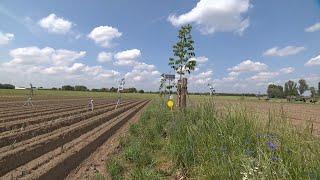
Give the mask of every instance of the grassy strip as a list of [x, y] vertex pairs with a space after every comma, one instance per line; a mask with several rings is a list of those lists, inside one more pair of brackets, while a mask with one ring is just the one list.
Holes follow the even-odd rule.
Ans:
[[216, 111], [212, 102], [208, 101], [182, 111], [169, 112], [163, 105], [165, 103], [160, 100], [155, 100], [152, 105], [148, 108], [138, 123], [130, 126], [129, 135], [121, 141], [120, 151], [111, 158], [107, 164], [107, 170], [111, 179], [152, 179], [175, 178], [222, 179], [320, 179], [320, 140], [312, 135], [309, 126], [297, 129], [280, 113], [269, 112], [269, 119], [265, 121], [239, 107], [228, 107], [226, 112], [222, 114]]

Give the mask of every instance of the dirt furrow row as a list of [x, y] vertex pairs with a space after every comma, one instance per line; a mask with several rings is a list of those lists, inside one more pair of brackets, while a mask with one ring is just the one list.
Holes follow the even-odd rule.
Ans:
[[[61, 106], [47, 109], [32, 111], [34, 112], [28, 112], [22, 113], [19, 115], [14, 114], [5, 115], [8, 117], [0, 117], [0, 123], [3, 123], [11, 121], [12, 122], [15, 120], [19, 120], [26, 119], [32, 117], [32, 118], [45, 115], [57, 113], [68, 111], [80, 108], [88, 108], [88, 105], [84, 103], [80, 104], [72, 105]], [[95, 103], [96, 106], [104, 103], [101, 102], [99, 103]]]
[[[80, 121], [82, 121], [97, 115], [110, 111], [114, 109], [116, 103], [112, 103], [105, 106], [99, 107], [96, 108], [95, 111], [89, 111], [81, 114], [77, 114], [73, 116], [69, 117], [56, 119], [38, 124], [32, 125], [28, 127], [21, 131], [20, 129], [0, 134], [0, 148], [6, 146], [11, 145], [12, 148], [14, 148], [18, 142], [32, 138], [39, 135], [51, 132], [62, 127], [71, 125]], [[125, 102], [127, 103], [123, 103], [118, 107], [121, 107], [130, 103], [131, 102]]]
[[106, 120], [101, 124], [90, 131], [87, 132], [67, 143], [63, 145], [63, 148], [59, 147], [38, 158], [33, 160], [28, 163], [5, 175], [4, 178], [11, 178], [13, 177], [21, 179], [29, 179], [33, 178], [38, 179], [62, 179], [66, 177], [72, 169], [76, 168], [82, 161], [88, 157], [114, 133], [118, 129], [132, 117], [145, 105], [146, 105], [147, 101], [145, 101], [137, 104], [132, 108], [126, 111], [124, 111], [116, 117], [110, 120]]
[[32, 138], [33, 142], [18, 147], [10, 151], [5, 152], [0, 154], [0, 166], [4, 168], [0, 168], [0, 175], [3, 175], [9, 171], [34, 159], [58, 147], [62, 146], [66, 143], [90, 131], [96, 127], [115, 117], [128, 110], [141, 103], [141, 101], [139, 101], [120, 108], [88, 119], [84, 121], [81, 121], [70, 126], [64, 127], [56, 130], [50, 133], [42, 135]]
[[[81, 104], [86, 103], [89, 101], [87, 100], [80, 100], [76, 101], [72, 100], [74, 101], [67, 101], [51, 103], [50, 102], [39, 104], [34, 104], [34, 106], [23, 106], [23, 104], [19, 104], [19, 106], [17, 107], [9, 107], [0, 109], [0, 115], [2, 118], [2, 115], [16, 113], [26, 112], [26, 111], [30, 112], [37, 111], [41, 109], [50, 108], [55, 108], [61, 106], [68, 105]], [[99, 100], [97, 101], [102, 101], [100, 100]]]
[[[79, 108], [71, 111], [68, 111], [55, 114], [51, 114], [39, 117], [37, 117], [33, 118], [33, 117], [26, 119], [14, 121], [12, 122], [0, 123], [0, 133], [3, 132], [21, 128], [23, 129], [28, 126], [35, 124], [37, 124], [55, 119], [60, 118], [62, 118], [89, 111], [90, 110], [86, 107], [80, 109]], [[95, 107], [98, 108], [100, 107]]]

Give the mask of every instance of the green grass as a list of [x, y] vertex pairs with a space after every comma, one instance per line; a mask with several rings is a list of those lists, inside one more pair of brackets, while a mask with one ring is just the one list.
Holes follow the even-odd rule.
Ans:
[[222, 114], [216, 111], [212, 102], [207, 100], [194, 107], [181, 111], [170, 111], [166, 109], [162, 100], [156, 99], [146, 111], [138, 123], [130, 127], [128, 136], [122, 141], [120, 152], [114, 156], [124, 169], [118, 175], [125, 179], [156, 179], [185, 177], [199, 179], [298, 179], [320, 179], [320, 140], [312, 134], [308, 124], [297, 130], [280, 112], [270, 112], [269, 118], [265, 120], [247, 112], [241, 107], [235, 106], [229, 107], [227, 111]]

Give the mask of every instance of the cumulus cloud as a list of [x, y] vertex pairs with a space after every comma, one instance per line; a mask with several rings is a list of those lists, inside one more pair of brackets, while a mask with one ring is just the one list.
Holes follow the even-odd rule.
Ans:
[[41, 48], [33, 46], [31, 47], [18, 48], [11, 50], [9, 54], [13, 58], [10, 61], [0, 64], [0, 80], [7, 79], [12, 79], [19, 84], [29, 77], [33, 77], [31, 81], [35, 81], [38, 83], [42, 82], [46, 85], [64, 85], [60, 83], [66, 83], [73, 84], [78, 83], [96, 86], [101, 86], [106, 82], [110, 83], [121, 74], [118, 71], [105, 69], [101, 66], [91, 66], [75, 61], [86, 56], [86, 51], [74, 51], [63, 49], [56, 49], [49, 47]]
[[265, 82], [274, 78], [281, 75], [285, 74], [289, 74], [293, 72], [294, 72], [295, 69], [292, 67], [285, 67], [287, 68], [283, 68], [278, 71], [272, 72], [263, 71], [265, 72], [259, 72], [259, 73], [255, 75], [250, 78], [251, 80], [256, 81]]
[[313, 25], [309, 27], [305, 28], [305, 32], [315, 32], [320, 30], [320, 23], [318, 23], [320, 22], [316, 23]]
[[319, 55], [315, 57], [314, 57], [307, 61], [307, 63], [305, 63], [305, 66], [310, 66], [308, 67], [315, 66], [320, 66], [320, 55]]
[[109, 52], [101, 52], [98, 54], [97, 61], [101, 63], [111, 62], [112, 60], [112, 58], [113, 54]]
[[146, 87], [152, 89], [157, 85], [160, 79], [160, 73], [156, 68], [154, 65], [147, 64], [143, 62], [137, 62], [136, 64], [131, 71], [125, 74], [125, 78], [127, 83], [128, 81], [128, 86], [134, 86], [134, 85], [138, 87]]
[[213, 73], [213, 71], [211, 70], [207, 70], [209, 71], [202, 72], [195, 75], [190, 75], [189, 81], [193, 83], [202, 85], [210, 83], [212, 79]]
[[230, 71], [234, 73], [235, 75], [235, 73], [250, 72], [257, 72], [262, 71], [267, 69], [269, 67], [265, 64], [260, 62], [254, 62], [250, 60], [246, 60], [237, 65], [231, 68], [228, 68], [228, 71]]
[[100, 26], [95, 28], [88, 34], [88, 38], [92, 39], [97, 44], [103, 47], [107, 48], [112, 46], [112, 41], [116, 38], [117, 38], [121, 37], [122, 33], [117, 30], [119, 29], [109, 26]]
[[58, 50], [56, 50], [55, 53], [52, 54], [52, 59], [55, 65], [68, 65], [76, 60], [81, 58], [85, 56], [86, 54], [86, 52], [85, 51], [81, 51], [79, 52], [73, 51], [62, 49]]
[[41, 27], [45, 29], [49, 32], [52, 33], [61, 34], [65, 34], [69, 32], [74, 24], [72, 22], [65, 19], [61, 17], [59, 17], [52, 13], [46, 17], [42, 18], [38, 23]]
[[114, 55], [115, 61], [115, 65], [122, 66], [132, 66], [136, 65], [137, 62], [139, 57], [141, 56], [141, 51], [137, 49], [130, 49], [132, 50], [127, 50], [119, 52]]
[[81, 51], [79, 52], [62, 49], [60, 49], [56, 50], [50, 47], [40, 48], [33, 46], [29, 47], [27, 47], [14, 49], [9, 52], [10, 56], [14, 59], [4, 64], [9, 65], [31, 65], [48, 64], [53, 63], [51, 64], [58, 65], [68, 65], [76, 60], [85, 56], [86, 52], [85, 51]]
[[10, 43], [10, 40], [11, 42], [14, 38], [14, 34], [10, 33], [2, 33], [0, 30], [0, 45], [5, 45]]
[[289, 74], [295, 71], [295, 68], [291, 67], [288, 67], [280, 69], [280, 71], [278, 72], [285, 74]]
[[271, 48], [267, 50], [263, 53], [263, 55], [268, 56], [280, 56], [280, 57], [292, 55], [297, 54], [307, 49], [304, 47], [288, 46], [283, 48], [275, 47]]
[[196, 62], [200, 64], [206, 63], [208, 60], [208, 58], [204, 56], [201, 56], [196, 58]]
[[248, 18], [244, 16], [248, 11], [250, 7], [250, 0], [200, 0], [194, 8], [188, 12], [184, 14], [178, 16], [174, 14], [169, 16], [168, 19], [172, 24], [177, 27], [185, 24], [192, 23], [196, 24], [200, 31], [204, 34], [211, 34], [215, 32], [235, 32], [241, 34], [243, 33], [245, 29], [249, 27], [250, 23]]

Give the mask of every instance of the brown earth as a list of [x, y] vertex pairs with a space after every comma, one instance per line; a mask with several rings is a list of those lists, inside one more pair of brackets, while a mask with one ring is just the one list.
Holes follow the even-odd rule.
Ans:
[[135, 100], [125, 101], [115, 110], [115, 101], [95, 99], [95, 107], [94, 111], [89, 111], [87, 105], [87, 99], [73, 99], [64, 101], [55, 101], [51, 104], [44, 101], [40, 101], [32, 108], [21, 107], [21, 103], [15, 102], [7, 102], [12, 106], [7, 106], [3, 102], [0, 111], [0, 179], [40, 179], [63, 178], [67, 177], [69, 173], [75, 169], [87, 158], [101, 146], [115, 137], [114, 134], [125, 125], [126, 127], [129, 121], [136, 120], [136, 114], [141, 112], [141, 110], [150, 100]]

